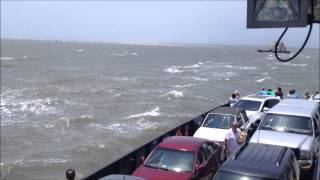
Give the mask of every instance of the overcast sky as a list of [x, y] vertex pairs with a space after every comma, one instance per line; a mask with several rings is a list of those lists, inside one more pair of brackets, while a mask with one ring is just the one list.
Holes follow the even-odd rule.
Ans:
[[[283, 29], [246, 29], [246, 0], [235, 0], [231, 1], [224, 0], [216, 1], [101, 1], [46, 1], [42, 2], [38, 1], [1, 1], [1, 38], [63, 40], [105, 42], [138, 43], [184, 43], [254, 45], [267, 45], [277, 40]], [[287, 46], [300, 46], [305, 38], [308, 30], [307, 28], [294, 28], [288, 30], [288, 34], [284, 40]], [[309, 47], [319, 47], [319, 23], [314, 26], [311, 38], [308, 44]]]

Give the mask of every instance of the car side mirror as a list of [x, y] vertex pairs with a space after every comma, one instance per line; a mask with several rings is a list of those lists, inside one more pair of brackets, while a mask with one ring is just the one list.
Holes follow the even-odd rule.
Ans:
[[196, 164], [196, 172], [198, 173], [204, 170], [204, 165], [202, 164]]
[[263, 110], [264, 111], [262, 112], [269, 111], [269, 108], [268, 107], [264, 107]]

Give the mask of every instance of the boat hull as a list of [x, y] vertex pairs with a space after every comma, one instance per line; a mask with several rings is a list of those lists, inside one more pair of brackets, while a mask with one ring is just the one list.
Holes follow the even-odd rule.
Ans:
[[201, 125], [203, 121], [209, 112], [213, 110], [222, 106], [229, 106], [229, 104], [224, 104], [202, 114], [193, 119], [181, 124], [174, 128], [159, 136], [145, 144], [141, 146], [120, 158], [107, 165], [103, 168], [91, 174], [84, 178], [86, 180], [94, 180], [113, 174], [120, 174], [129, 175], [133, 173], [133, 171], [137, 169], [143, 162], [144, 158], [146, 158], [153, 149], [156, 146], [164, 139], [170, 136], [181, 135], [188, 136], [192, 136]]

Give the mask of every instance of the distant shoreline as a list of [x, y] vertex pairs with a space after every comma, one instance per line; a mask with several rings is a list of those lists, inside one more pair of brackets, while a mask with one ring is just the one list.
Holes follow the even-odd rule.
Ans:
[[[237, 47], [241, 46], [258, 48], [268, 48], [268, 44], [266, 45], [262, 45], [236, 44], [215, 44], [195, 43], [143, 43], [123, 42], [106, 42], [90, 41], [86, 41], [66, 40], [61, 40], [41, 39], [30, 39], [24, 38], [26, 39], [8, 38], [1, 38], [1, 44], [3, 40], [4, 41], [35, 41], [42, 42], [63, 43], [69, 43], [90, 44], [99, 44], [120, 45], [126, 45], [147, 46], [168, 47]], [[306, 47], [306, 49], [311, 49], [315, 50], [320, 48], [318, 47]], [[293, 49], [297, 49], [299, 47], [294, 47], [286, 46], [289, 48]]]

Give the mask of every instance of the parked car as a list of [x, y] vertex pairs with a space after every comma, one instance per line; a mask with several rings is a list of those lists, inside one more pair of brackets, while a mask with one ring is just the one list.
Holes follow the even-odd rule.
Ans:
[[307, 171], [311, 170], [313, 164], [317, 157], [319, 149], [319, 120], [320, 114], [319, 103], [312, 101], [300, 99], [285, 99], [275, 106], [269, 110], [262, 120], [256, 132], [255, 132], [249, 142], [255, 143], [259, 143], [270, 144], [274, 145], [285, 146], [298, 149], [300, 152], [297, 158], [300, 166], [302, 170]]
[[173, 136], [166, 139], [154, 148], [144, 163], [137, 168], [132, 175], [135, 176], [142, 177], [149, 180], [154, 180], [175, 179], [179, 180], [192, 179], [211, 179], [219, 167], [220, 165], [220, 161], [221, 147], [216, 144], [205, 139], [198, 138], [187, 136]]
[[102, 178], [97, 179], [100, 180], [145, 180], [147, 179], [139, 177], [127, 175], [117, 174], [112, 174], [114, 175], [109, 175]]
[[318, 92], [314, 94], [308, 99], [310, 100], [317, 101], [315, 102], [320, 102], [320, 93]]
[[252, 94], [254, 95], [250, 95], [240, 98], [240, 100], [235, 103], [232, 107], [245, 109], [249, 119], [251, 123], [255, 123], [255, 122], [263, 117], [266, 111], [267, 111], [275, 105], [280, 102], [280, 99], [281, 98], [268, 95], [260, 95]]
[[233, 153], [229, 159], [224, 163], [218, 171], [213, 180], [243, 180], [241, 179], [250, 180], [299, 180], [300, 172], [299, 166], [293, 152], [290, 148], [279, 146], [270, 145], [253, 143], [245, 143]]
[[239, 128], [243, 130], [249, 127], [248, 125], [249, 121], [249, 120], [244, 109], [239, 109], [231, 107], [220, 107], [209, 112], [207, 115], [200, 128], [195, 132], [194, 137], [197, 137], [206, 139], [217, 142], [218, 144], [222, 144], [224, 142], [226, 134], [231, 127], [231, 123], [236, 120], [239, 124]]

